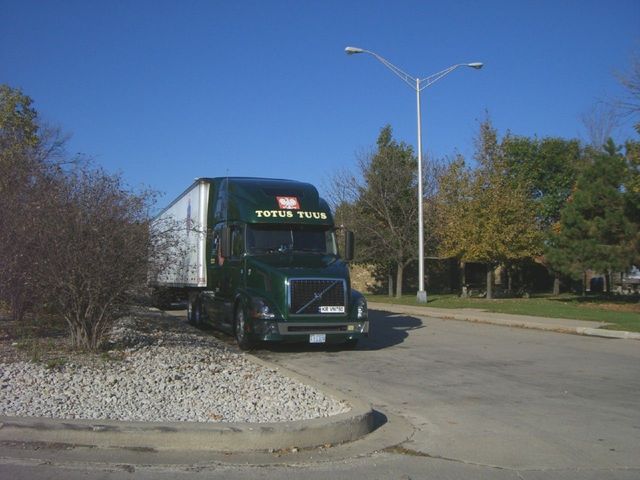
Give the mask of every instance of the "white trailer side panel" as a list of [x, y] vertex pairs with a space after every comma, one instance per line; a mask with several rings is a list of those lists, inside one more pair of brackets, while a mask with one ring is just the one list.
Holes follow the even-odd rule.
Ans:
[[207, 283], [206, 260], [206, 237], [208, 204], [210, 185], [208, 181], [198, 180], [156, 218], [156, 222], [164, 228], [168, 228], [174, 240], [168, 260], [160, 267], [155, 279], [151, 283], [156, 286], [171, 287], [206, 287]]

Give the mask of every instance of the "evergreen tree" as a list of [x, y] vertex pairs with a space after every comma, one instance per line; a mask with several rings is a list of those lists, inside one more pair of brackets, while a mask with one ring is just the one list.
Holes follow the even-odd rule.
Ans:
[[624, 156], [619, 153], [619, 149], [609, 140], [603, 153], [592, 151], [588, 152], [593, 159], [592, 163], [586, 167], [579, 177], [575, 189], [566, 206], [562, 211], [560, 220], [551, 239], [547, 252], [548, 259], [554, 268], [577, 280], [582, 280], [587, 269], [605, 273], [628, 270], [637, 254], [638, 225], [629, 215], [629, 195], [625, 190], [625, 183], [630, 179], [630, 171]]
[[640, 142], [636, 141], [628, 141], [625, 146], [625, 156], [627, 164], [627, 177], [624, 186], [624, 191], [626, 206], [626, 216], [636, 227], [635, 251], [633, 263], [636, 267], [640, 267]]
[[[572, 192], [580, 170], [583, 164], [582, 151], [578, 141], [552, 137], [540, 139], [507, 135], [503, 140], [501, 145], [509, 174], [514, 177], [516, 181], [526, 186], [536, 212], [536, 220], [541, 232], [543, 243], [548, 244], [553, 231], [553, 227], [560, 219], [560, 212], [565, 205]], [[559, 272], [553, 271], [555, 278], [553, 291], [556, 295], [560, 293], [560, 277]]]

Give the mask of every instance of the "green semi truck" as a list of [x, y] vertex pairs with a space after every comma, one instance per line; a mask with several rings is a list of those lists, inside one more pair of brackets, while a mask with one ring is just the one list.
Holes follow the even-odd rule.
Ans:
[[155, 287], [182, 293], [188, 300], [187, 317], [194, 324], [209, 323], [234, 335], [241, 349], [250, 349], [260, 342], [343, 343], [352, 347], [369, 332], [367, 305], [364, 296], [351, 288], [348, 265], [353, 256], [354, 246], [353, 233], [346, 231], [343, 251], [339, 254], [336, 236], [337, 231], [330, 208], [312, 184], [288, 180], [228, 177], [224, 178], [200, 178], [156, 217], [156, 223], [177, 225], [178, 242], [173, 260], [155, 270], [149, 284]]

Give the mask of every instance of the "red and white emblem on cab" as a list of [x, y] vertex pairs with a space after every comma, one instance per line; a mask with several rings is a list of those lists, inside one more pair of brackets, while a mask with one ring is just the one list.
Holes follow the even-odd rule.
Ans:
[[285, 210], [299, 210], [300, 208], [299, 202], [296, 197], [278, 196], [276, 196], [278, 203], [280, 209]]

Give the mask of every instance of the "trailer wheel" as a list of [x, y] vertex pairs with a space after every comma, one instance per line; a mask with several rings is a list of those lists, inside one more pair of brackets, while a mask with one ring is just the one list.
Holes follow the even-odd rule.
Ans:
[[202, 303], [199, 298], [195, 302], [193, 310], [194, 324], [197, 326], [202, 326], [203, 322], [203, 318]]
[[188, 301], [187, 314], [187, 319], [190, 324], [197, 326], [201, 326], [203, 323], [203, 318], [202, 303], [199, 296], [190, 297]]
[[255, 342], [249, 338], [246, 329], [246, 315], [244, 307], [241, 303], [236, 305], [234, 316], [234, 335], [237, 343], [241, 350], [251, 350], [255, 346]]
[[151, 298], [152, 307], [153, 306], [161, 310], [166, 310], [170, 308], [171, 304], [170, 300], [171, 298], [171, 294], [168, 288], [155, 287], [152, 291]]
[[187, 302], [187, 321], [188, 323], [193, 325], [193, 302], [191, 298], [189, 298]]

